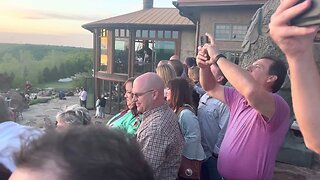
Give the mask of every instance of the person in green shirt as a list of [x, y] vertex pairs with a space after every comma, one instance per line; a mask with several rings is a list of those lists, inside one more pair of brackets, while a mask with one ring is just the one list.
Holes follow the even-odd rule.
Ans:
[[125, 92], [124, 96], [126, 100], [126, 109], [112, 117], [107, 123], [106, 126], [109, 127], [114, 128], [118, 128], [123, 130], [127, 133], [131, 135], [135, 135], [136, 132], [139, 127], [141, 122], [141, 117], [140, 119], [135, 103], [131, 100], [133, 99], [132, 94], [132, 92], [133, 82], [135, 78], [129, 78], [124, 84]]

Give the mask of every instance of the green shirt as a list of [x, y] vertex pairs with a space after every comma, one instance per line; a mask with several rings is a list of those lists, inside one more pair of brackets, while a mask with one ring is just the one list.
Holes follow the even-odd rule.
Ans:
[[123, 111], [119, 113], [114, 116], [108, 121], [107, 126], [113, 128], [118, 128], [123, 130], [127, 133], [131, 135], [135, 135], [137, 130], [139, 127], [141, 122], [141, 118], [138, 116], [134, 116], [134, 115], [131, 110], [127, 110], [129, 111]]

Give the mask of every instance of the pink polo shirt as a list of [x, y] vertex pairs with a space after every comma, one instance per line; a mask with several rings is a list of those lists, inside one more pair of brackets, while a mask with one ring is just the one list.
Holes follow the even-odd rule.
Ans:
[[233, 88], [227, 87], [224, 90], [226, 102], [230, 109], [230, 117], [225, 136], [220, 149], [218, 161], [218, 169], [220, 174], [227, 180], [241, 179], [246, 180], [271, 180], [275, 163], [276, 156], [288, 130], [290, 122], [289, 119], [290, 110], [288, 105], [280, 95], [272, 94], [275, 101], [275, 113], [268, 121], [264, 120], [264, 117], [247, 103], [246, 99]]

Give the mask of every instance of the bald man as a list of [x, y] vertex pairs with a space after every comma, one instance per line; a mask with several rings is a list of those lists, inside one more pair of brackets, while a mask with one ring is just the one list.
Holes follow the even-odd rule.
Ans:
[[133, 84], [132, 96], [139, 112], [143, 113], [141, 124], [137, 132], [137, 141], [140, 143], [143, 154], [151, 166], [154, 172], [155, 179], [160, 180], [176, 180], [180, 164], [183, 145], [184, 140], [179, 127], [177, 116], [169, 106], [165, 103], [164, 96], [164, 84], [161, 78], [155, 73], [148, 72], [136, 78]]
[[180, 59], [178, 55], [175, 54], [171, 56], [169, 60], [178, 60], [179, 62], [179, 58]]

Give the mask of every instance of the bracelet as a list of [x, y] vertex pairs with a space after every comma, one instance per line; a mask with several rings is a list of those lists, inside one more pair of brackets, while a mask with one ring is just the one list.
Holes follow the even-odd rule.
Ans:
[[222, 57], [226, 59], [226, 58], [227, 57], [222, 54], [218, 54], [214, 59], [214, 63], [216, 64], [218, 60]]

